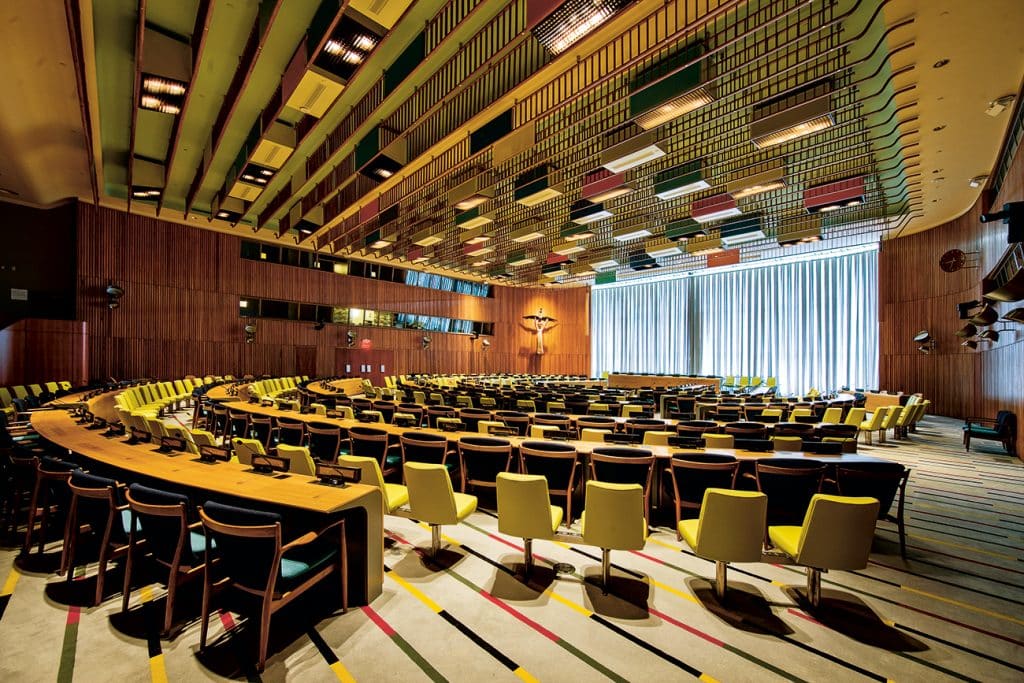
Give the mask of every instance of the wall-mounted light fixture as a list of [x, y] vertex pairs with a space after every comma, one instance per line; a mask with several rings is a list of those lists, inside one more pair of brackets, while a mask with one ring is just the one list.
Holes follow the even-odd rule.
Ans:
[[346, 334], [346, 343], [348, 348], [354, 348], [356, 343], [356, 335], [354, 331], [350, 330]]
[[922, 330], [913, 337], [913, 342], [918, 344], [918, 351], [927, 354], [931, 353], [936, 348], [936, 341], [927, 330]]
[[110, 284], [106, 287], [105, 292], [108, 298], [107, 304], [109, 309], [113, 310], [120, 306], [120, 300], [124, 293], [124, 289], [115, 284]]
[[428, 350], [430, 347], [432, 341], [430, 336], [424, 335], [421, 339], [422, 350]]
[[244, 339], [246, 344], [251, 344], [255, 343], [256, 339], [257, 328], [255, 322], [256, 321], [250, 318], [244, 328]]

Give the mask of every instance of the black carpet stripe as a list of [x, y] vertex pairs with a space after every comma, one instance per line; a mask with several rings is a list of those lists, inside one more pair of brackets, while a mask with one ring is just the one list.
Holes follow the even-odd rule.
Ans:
[[10, 600], [11, 595], [0, 596], [0, 620], [2, 620], [5, 611], [8, 604]]
[[1024, 672], [1024, 667], [1008, 662], [1004, 659], [981, 652], [973, 648], [961, 645], [954, 642], [905, 625], [897, 622], [893, 622], [893, 626], [898, 629], [937, 642], [949, 647], [1021, 672]]
[[160, 626], [162, 623], [162, 616], [152, 600], [145, 602], [143, 617], [144, 615], [148, 655], [151, 659], [162, 654], [162, 650], [160, 640]]
[[638, 646], [646, 650], [696, 677], [700, 677], [702, 672], [627, 631], [597, 614], [591, 614], [590, 620], [597, 622]]
[[319, 652], [329, 666], [340, 661], [336, 654], [315, 628], [311, 627], [307, 630], [307, 635]]
[[519, 667], [517, 664], [497, 649], [474, 631], [451, 615], [445, 609], [438, 614], [449, 623], [511, 671], [516, 671]]

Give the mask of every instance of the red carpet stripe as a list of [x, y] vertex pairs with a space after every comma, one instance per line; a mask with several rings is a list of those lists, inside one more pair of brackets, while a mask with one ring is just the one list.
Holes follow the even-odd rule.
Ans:
[[407, 641], [370, 606], [362, 606], [362, 610], [395, 644], [400, 649], [435, 683], [446, 681], [445, 677], [438, 671]]

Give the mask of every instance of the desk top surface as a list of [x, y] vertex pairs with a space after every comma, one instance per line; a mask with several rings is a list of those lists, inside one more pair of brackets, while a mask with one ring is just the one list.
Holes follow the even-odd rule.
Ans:
[[[475, 432], [460, 431], [448, 432], [437, 429], [412, 427], [408, 428], [386, 423], [364, 423], [354, 419], [333, 418], [312, 414], [304, 414], [256, 404], [239, 404], [233, 408], [256, 414], [290, 418], [308, 422], [334, 424], [345, 429], [355, 426], [367, 427], [380, 430], [395, 435], [411, 432], [425, 432], [445, 435], [451, 443], [463, 437], [479, 437], [488, 435]], [[776, 458], [803, 458], [825, 462], [874, 462], [885, 461], [881, 458], [857, 454], [847, 453], [832, 455], [798, 452], [765, 452], [734, 449], [715, 448], [703, 450], [695, 449], [683, 449], [666, 446], [635, 446], [648, 451], [661, 458], [668, 458], [677, 453], [717, 453], [733, 455], [740, 459], [752, 460]], [[588, 454], [596, 447], [631, 447], [587, 441], [563, 441], [574, 446], [579, 453]], [[515, 448], [525, 441], [537, 441], [541, 439], [519, 436], [499, 437], [508, 440]]]
[[171, 456], [154, 452], [156, 444], [127, 444], [122, 437], [107, 438], [98, 430], [89, 430], [77, 424], [68, 412], [61, 410], [33, 412], [32, 425], [41, 436], [91, 460], [119, 469], [189, 487], [320, 513], [330, 513], [361, 504], [364, 497], [376, 495], [376, 487], [355, 484], [342, 488], [320, 484], [314, 477], [292, 474], [284, 478], [254, 473], [250, 467], [233, 462], [203, 463], [192, 453], [182, 453]]

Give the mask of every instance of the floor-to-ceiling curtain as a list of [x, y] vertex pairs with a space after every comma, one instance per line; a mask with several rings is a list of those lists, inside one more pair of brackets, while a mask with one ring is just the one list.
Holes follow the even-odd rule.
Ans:
[[877, 385], [878, 343], [877, 312], [877, 249], [867, 249], [853, 253], [715, 272], [691, 276], [593, 288], [591, 310], [592, 372], [596, 375], [606, 371], [707, 374], [777, 377], [781, 392], [802, 392], [812, 387], [827, 390], [843, 387], [867, 387]]

